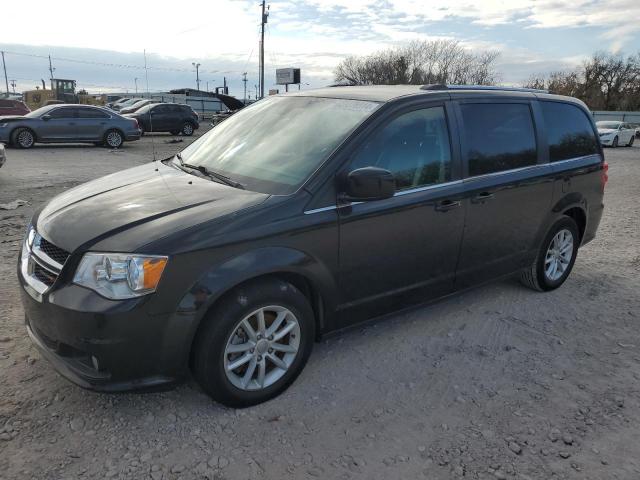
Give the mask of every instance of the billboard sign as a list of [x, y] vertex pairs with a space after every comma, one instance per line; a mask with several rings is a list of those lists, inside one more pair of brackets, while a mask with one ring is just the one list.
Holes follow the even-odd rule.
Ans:
[[276, 84], [280, 85], [295, 84], [299, 84], [301, 76], [300, 75], [300, 68], [283, 68], [276, 70]]

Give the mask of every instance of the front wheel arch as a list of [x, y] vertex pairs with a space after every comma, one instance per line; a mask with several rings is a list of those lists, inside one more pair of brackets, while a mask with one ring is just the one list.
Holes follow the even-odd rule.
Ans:
[[201, 317], [191, 339], [189, 354], [189, 365], [192, 369], [195, 349], [199, 332], [205, 327], [205, 319], [221, 304], [239, 289], [250, 284], [261, 281], [273, 280], [274, 282], [281, 281], [292, 284], [295, 287], [304, 295], [311, 306], [314, 314], [315, 334], [316, 341], [320, 339], [325, 323], [325, 307], [323, 295], [310, 279], [301, 274], [288, 271], [279, 271], [253, 276], [233, 285], [231, 285], [217, 296], [214, 301], [207, 306], [206, 310]]

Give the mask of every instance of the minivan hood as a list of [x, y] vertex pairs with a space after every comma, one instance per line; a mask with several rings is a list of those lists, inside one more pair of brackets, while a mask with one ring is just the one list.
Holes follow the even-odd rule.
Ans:
[[192, 175], [159, 162], [154, 162], [113, 174], [76, 187], [56, 197], [47, 204], [35, 219], [36, 228], [41, 235], [57, 246], [71, 252], [83, 245], [89, 247], [124, 232], [129, 234], [117, 236], [128, 240], [109, 246], [113, 251], [129, 251], [182, 229], [221, 217], [258, 204], [264, 201], [270, 195], [237, 189]]

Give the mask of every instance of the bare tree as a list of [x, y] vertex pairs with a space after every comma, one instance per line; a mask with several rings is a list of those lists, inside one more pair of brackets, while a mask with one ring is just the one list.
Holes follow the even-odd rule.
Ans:
[[546, 76], [540, 75], [530, 78], [524, 85], [533, 88], [543, 88], [555, 93], [577, 97], [581, 99], [593, 110], [635, 110], [640, 109], [640, 55], [633, 55], [626, 58], [620, 55], [598, 52], [573, 71], [553, 72]]
[[470, 51], [454, 40], [440, 40], [436, 41], [413, 41], [401, 46], [381, 51], [368, 56], [357, 57], [351, 56], [342, 61], [334, 71], [335, 81], [358, 85], [381, 84], [425, 84], [442, 83], [492, 85], [498, 80], [495, 65], [500, 52], [488, 51], [477, 53]]

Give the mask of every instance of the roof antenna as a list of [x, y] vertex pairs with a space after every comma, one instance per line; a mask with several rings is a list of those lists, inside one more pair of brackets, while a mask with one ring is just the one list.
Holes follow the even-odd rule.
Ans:
[[[145, 74], [146, 88], [147, 96], [150, 100], [151, 98], [149, 90], [148, 76], [147, 61], [146, 54], [146, 50], [147, 49], [143, 50], [144, 54], [144, 62]], [[153, 162], [157, 161], [155, 145], [153, 136], [151, 136], [152, 149], [153, 155]], [[149, 114], [150, 132], [153, 132], [152, 118], [151, 111], [153, 107], [150, 106], [149, 110]]]

